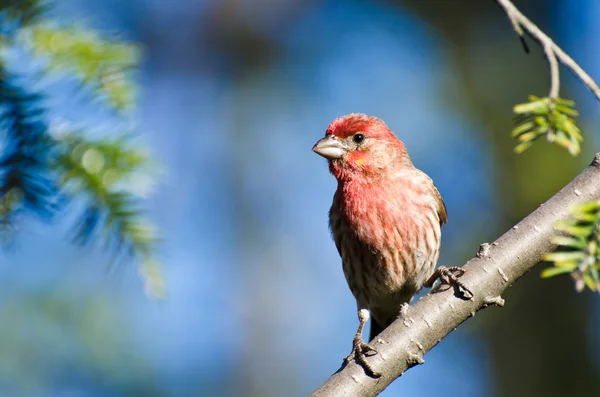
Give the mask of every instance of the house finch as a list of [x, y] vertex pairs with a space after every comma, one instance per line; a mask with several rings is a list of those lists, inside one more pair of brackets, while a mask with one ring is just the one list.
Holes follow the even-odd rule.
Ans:
[[[329, 221], [331, 232], [342, 261], [343, 270], [349, 287], [357, 302], [359, 325], [353, 341], [353, 351], [345, 360], [346, 364], [353, 357], [371, 376], [379, 376], [367, 363], [365, 355], [377, 353], [362, 340], [362, 330], [371, 315], [371, 340], [398, 317], [402, 305], [408, 303], [432, 274], [439, 255], [441, 228], [447, 217], [445, 204], [431, 179], [413, 165], [403, 144], [381, 119], [363, 114], [349, 114], [333, 121], [329, 126], [324, 137], [314, 145], [313, 151], [327, 159], [330, 171], [335, 177], [338, 183], [329, 214]], [[454, 275], [444, 273], [448, 278]]]

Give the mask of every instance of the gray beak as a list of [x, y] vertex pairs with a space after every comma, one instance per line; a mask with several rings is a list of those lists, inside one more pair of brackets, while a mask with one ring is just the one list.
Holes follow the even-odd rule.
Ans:
[[327, 159], [330, 160], [340, 159], [347, 154], [348, 150], [345, 146], [344, 142], [340, 141], [336, 136], [332, 135], [327, 135], [327, 136], [318, 141], [312, 148], [313, 152], [314, 152]]

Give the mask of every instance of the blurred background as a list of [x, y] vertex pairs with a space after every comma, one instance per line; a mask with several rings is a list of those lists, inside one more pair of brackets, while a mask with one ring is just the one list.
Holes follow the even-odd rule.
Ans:
[[[354, 301], [346, 285], [338, 256], [327, 227], [327, 214], [336, 185], [323, 159], [310, 151], [331, 120], [349, 112], [364, 112], [383, 118], [405, 143], [415, 164], [432, 176], [448, 206], [449, 222], [444, 228], [441, 265], [461, 265], [476, 253], [479, 243], [492, 241], [557, 191], [589, 163], [598, 149], [596, 127], [600, 121], [599, 103], [564, 69], [561, 96], [577, 100], [585, 142], [581, 156], [573, 159], [564, 149], [540, 141], [519, 157], [512, 152], [512, 105], [526, 101], [528, 94], [545, 96], [549, 82], [546, 63], [538, 46], [529, 40], [532, 54], [526, 55], [501, 9], [491, 0], [170, 0], [62, 0], [50, 11], [62, 23], [76, 22], [142, 45], [144, 56], [139, 76], [140, 100], [135, 119], [137, 129], [166, 171], [149, 202], [150, 212], [165, 239], [159, 251], [169, 291], [163, 303], [146, 299], [134, 265], [108, 268], [109, 257], [100, 250], [73, 246], [57, 226], [28, 220], [14, 244], [0, 255], [0, 396], [304, 396], [312, 391], [337, 369], [349, 351], [357, 322]], [[425, 364], [412, 369], [383, 392], [382, 396], [587, 396], [600, 394], [600, 320], [597, 297], [588, 292], [576, 294], [568, 276], [539, 280], [540, 265], [506, 293], [506, 307], [486, 310], [450, 335], [425, 357]], [[515, 3], [595, 78], [600, 79], [600, 2], [593, 0], [520, 0]], [[67, 83], [46, 86], [52, 108], [71, 120], [85, 120], [94, 127], [112, 123], [109, 113], [77, 106]]]

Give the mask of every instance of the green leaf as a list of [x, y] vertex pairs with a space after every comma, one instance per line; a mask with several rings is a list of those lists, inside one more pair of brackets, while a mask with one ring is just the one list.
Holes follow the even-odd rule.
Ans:
[[574, 237], [562, 236], [558, 235], [552, 237], [551, 241], [555, 244], [566, 247], [577, 248], [582, 249], [586, 247], [586, 242], [584, 238], [578, 237]]
[[575, 106], [576, 102], [573, 100], [561, 98], [556, 98], [556, 103], [559, 105], [568, 106], [566, 107], [571, 107], [571, 108]]
[[564, 231], [573, 236], [576, 236], [587, 237], [591, 234], [594, 227], [593, 225], [576, 225], [578, 226], [573, 226], [563, 229]]
[[565, 266], [561, 266], [563, 267], [551, 267], [544, 269], [541, 273], [541, 277], [543, 278], [547, 278], [562, 274], [569, 273], [573, 271], [575, 269]]
[[524, 114], [528, 113], [537, 114], [547, 114], [549, 111], [549, 101], [545, 98], [543, 99], [517, 105], [513, 109], [513, 111], [518, 114]]
[[534, 118], [536, 124], [540, 126], [548, 127], [549, 125], [547, 118], [543, 116], [538, 116]]
[[579, 114], [579, 112], [573, 108], [557, 104], [555, 107], [556, 111], [571, 116], [578, 116]]
[[573, 144], [569, 146], [567, 150], [568, 150], [569, 154], [570, 154], [575, 157], [575, 156], [579, 155], [581, 150], [580, 146], [576, 144]]
[[[557, 274], [571, 272], [576, 284], [576, 288], [578, 292], [587, 287], [595, 291], [599, 289], [600, 283], [600, 247], [600, 199], [572, 207], [571, 209], [572, 217], [555, 223], [555, 228], [568, 234], [568, 236], [560, 235], [552, 237], [552, 242], [559, 245], [559, 250], [543, 255], [543, 259], [554, 262], [554, 270], [546, 269], [541, 276], [547, 277]], [[564, 246], [569, 250], [560, 250]]]
[[579, 153], [580, 149], [578, 142], [574, 142], [572, 141], [567, 137], [565, 135], [562, 131], [558, 131], [554, 136], [554, 137], [553, 141], [560, 145], [562, 147], [566, 148], [569, 152], [572, 155], [576, 155]]
[[528, 121], [514, 128], [512, 132], [512, 137], [516, 137], [523, 133], [524, 133], [530, 130], [536, 126], [536, 125], [537, 124], [532, 121]]
[[564, 261], [554, 262], [554, 265], [558, 267], [567, 267], [573, 270], [577, 269], [581, 265], [581, 261], [579, 260], [567, 260], [569, 261]]
[[524, 133], [517, 138], [521, 141], [531, 141], [537, 138], [539, 134], [538, 132], [538, 128], [534, 131]]
[[564, 148], [572, 155], [575, 156], [579, 154], [581, 150], [580, 144], [583, 140], [580, 129], [576, 124], [573, 118], [578, 115], [577, 111], [571, 107], [574, 103], [573, 101], [557, 98], [539, 98], [534, 96], [530, 96], [530, 102], [517, 105], [513, 109], [516, 115], [517, 122], [516, 127], [512, 130], [511, 135], [523, 143], [527, 142], [529, 144], [519, 144], [515, 149], [515, 153], [521, 153], [527, 149], [535, 139], [545, 134], [548, 142], [555, 143]]
[[569, 228], [575, 226], [579, 225], [578, 224], [577, 220], [576, 220], [572, 218], [567, 218], [569, 219], [562, 219], [555, 222], [554, 227], [557, 230], [561, 231], [565, 231]]
[[556, 252], [548, 253], [543, 256], [543, 260], [555, 262], [567, 262], [579, 260], [584, 259], [586, 256], [585, 252], [581, 251], [574, 251], [562, 252], [558, 251]]
[[523, 152], [530, 147], [533, 143], [533, 141], [526, 141], [528, 142], [523, 142], [519, 144], [514, 148], [514, 152], [518, 154], [522, 153]]
[[562, 122], [560, 128], [563, 130], [569, 135], [575, 137], [579, 141], [583, 141], [583, 138], [581, 134], [580, 135], [580, 130], [572, 119], [567, 119]]
[[590, 274], [586, 273], [582, 275], [583, 279], [583, 280], [588, 288], [593, 291], [597, 291], [598, 289], [598, 284], [593, 278]]
[[571, 211], [574, 216], [577, 216], [577, 214], [582, 213], [594, 212], [597, 214], [600, 210], [600, 200], [594, 200], [589, 202], [575, 206]]
[[594, 222], [598, 219], [598, 215], [597, 214], [581, 212], [576, 213], [572, 215], [577, 221], [586, 222]]

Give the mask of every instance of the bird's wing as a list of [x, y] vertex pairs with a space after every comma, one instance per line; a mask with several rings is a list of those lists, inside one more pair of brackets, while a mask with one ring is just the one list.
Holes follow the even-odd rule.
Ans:
[[440, 226], [445, 223], [447, 222], [447, 212], [445, 204], [437, 188], [433, 183], [432, 181], [433, 187], [434, 197], [436, 201], [438, 204], [438, 216], [440, 220]]

